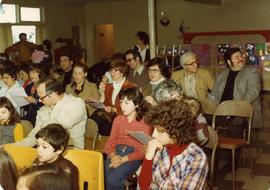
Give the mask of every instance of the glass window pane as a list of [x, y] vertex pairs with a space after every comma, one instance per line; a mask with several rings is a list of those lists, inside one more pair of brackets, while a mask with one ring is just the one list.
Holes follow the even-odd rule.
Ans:
[[21, 21], [34, 21], [38, 22], [41, 21], [40, 14], [40, 8], [35, 8], [25, 7], [21, 7], [20, 9], [21, 17]]
[[0, 23], [16, 23], [16, 9], [15, 5], [9, 4], [1, 4], [0, 7]]
[[22, 25], [18, 25], [20, 26], [12, 26], [11, 29], [12, 29], [12, 33], [13, 43], [15, 43], [19, 41], [19, 34], [22, 33], [26, 33], [27, 35], [27, 40], [31, 42], [36, 43], [36, 26]]

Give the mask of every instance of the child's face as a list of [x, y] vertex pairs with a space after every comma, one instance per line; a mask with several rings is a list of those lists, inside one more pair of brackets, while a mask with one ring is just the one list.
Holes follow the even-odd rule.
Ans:
[[2, 107], [1, 109], [0, 107], [0, 123], [4, 124], [5, 123], [7, 122], [10, 117], [10, 112], [6, 107]]
[[61, 150], [55, 150], [52, 145], [48, 143], [44, 140], [42, 138], [38, 138], [37, 141], [37, 148], [38, 160], [43, 163], [50, 163], [56, 160], [58, 157], [62, 152]]
[[153, 133], [152, 136], [158, 140], [162, 145], [173, 144], [176, 142], [172, 139], [171, 139], [169, 135], [163, 127], [159, 126], [154, 126], [155, 128]]
[[132, 100], [128, 100], [126, 96], [125, 98], [120, 101], [121, 108], [124, 116], [125, 114], [126, 116], [136, 112], [135, 109], [136, 108]]

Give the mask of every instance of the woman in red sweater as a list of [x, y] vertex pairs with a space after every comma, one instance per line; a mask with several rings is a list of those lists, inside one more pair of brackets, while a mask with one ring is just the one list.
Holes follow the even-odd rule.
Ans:
[[105, 147], [105, 152], [108, 156], [105, 162], [105, 174], [106, 190], [121, 190], [125, 188], [124, 185], [126, 178], [137, 170], [140, 165], [142, 160], [144, 156], [144, 149], [142, 144], [128, 135], [128, 131], [140, 131], [151, 136], [152, 128], [141, 121], [144, 111], [147, 110], [147, 103], [144, 101], [143, 96], [140, 91], [136, 88], [126, 88], [128, 89], [121, 90], [119, 94], [120, 99], [120, 103], [123, 114], [116, 117], [113, 123], [111, 134]]

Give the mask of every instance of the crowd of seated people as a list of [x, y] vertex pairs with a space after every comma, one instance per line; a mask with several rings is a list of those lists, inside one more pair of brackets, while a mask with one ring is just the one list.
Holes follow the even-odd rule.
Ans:
[[[39, 157], [31, 167], [23, 171], [20, 178], [15, 171], [11, 176], [15, 186], [18, 180], [17, 189], [42, 183], [37, 175], [51, 177], [56, 175], [67, 185], [67, 189], [77, 189], [78, 182], [62, 166], [77, 171], [71, 164], [64, 161], [61, 155], [65, 149], [84, 149], [86, 120], [90, 118], [97, 123], [99, 134], [109, 137], [104, 149], [105, 163], [105, 185], [107, 190], [114, 189], [120, 190], [124, 188], [127, 177], [132, 174], [142, 165], [138, 186], [142, 189], [203, 189], [208, 171], [207, 159], [202, 149], [209, 139], [206, 120], [200, 106], [199, 100], [209, 98], [220, 103], [226, 100], [246, 100], [255, 106], [257, 125], [261, 123], [259, 108], [260, 84], [259, 75], [256, 69], [247, 67], [241, 50], [233, 47], [225, 55], [225, 59], [228, 64], [228, 68], [218, 76], [216, 81], [209, 71], [199, 68], [198, 56], [191, 52], [185, 53], [180, 60], [183, 70], [173, 72], [165, 57], [159, 56], [143, 62], [139, 50], [133, 49], [115, 55], [105, 62], [109, 65], [106, 70], [101, 72], [105, 74], [97, 81], [88, 81], [89, 70], [86, 64], [81, 62], [75, 63], [70, 53], [65, 52], [60, 57], [60, 65], [46, 64], [42, 62], [34, 63], [30, 60], [25, 60], [21, 63], [4, 60], [0, 60], [0, 145], [12, 143], [19, 146], [37, 147]], [[231, 123], [228, 135], [234, 137], [240, 137], [245, 127], [245, 122], [238, 118], [233, 118], [228, 122], [226, 117], [222, 122]], [[18, 137], [16, 131], [23, 130], [19, 119], [29, 120], [33, 125], [33, 130], [25, 137]], [[142, 132], [152, 137], [151, 141], [145, 146], [130, 136], [129, 131]], [[53, 157], [48, 160], [42, 161], [43, 152], [45, 148], [49, 148]], [[69, 135], [54, 137], [56, 133], [61, 131]], [[2, 188], [9, 190], [5, 183], [0, 180]], [[241, 121], [241, 130], [234, 128]], [[54, 143], [65, 143], [59, 145]]]

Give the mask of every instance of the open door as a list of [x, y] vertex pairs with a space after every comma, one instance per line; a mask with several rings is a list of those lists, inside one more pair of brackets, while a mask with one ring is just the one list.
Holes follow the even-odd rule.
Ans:
[[99, 62], [103, 59], [106, 58], [110, 58], [113, 54], [113, 41], [114, 43], [113, 34], [113, 25], [111, 24], [102, 24], [100, 25], [96, 25], [95, 30], [96, 52], [96, 61]]

